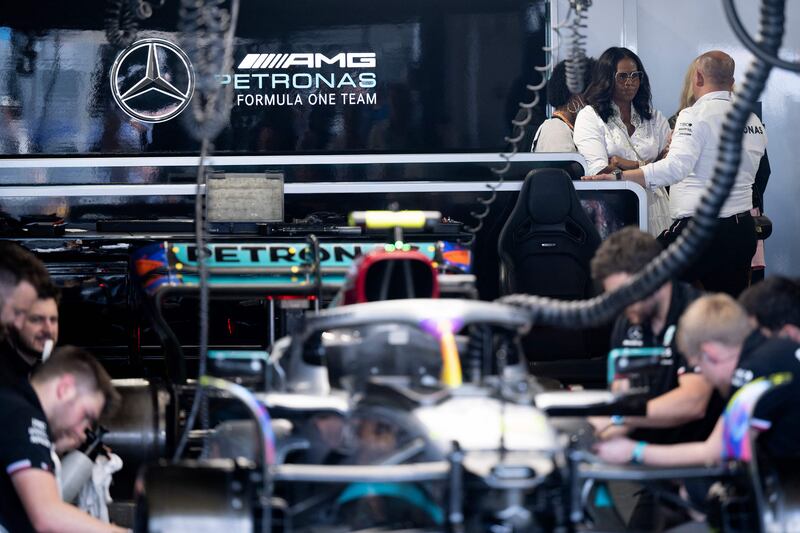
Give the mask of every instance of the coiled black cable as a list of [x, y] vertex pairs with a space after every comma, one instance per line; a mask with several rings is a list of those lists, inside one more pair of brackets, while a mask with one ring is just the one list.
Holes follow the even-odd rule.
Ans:
[[195, 92], [187, 111], [181, 114], [181, 118], [188, 133], [200, 142], [206, 139], [213, 141], [222, 130], [229, 125], [233, 84], [228, 84], [223, 88], [218, 78], [220, 73], [230, 72], [232, 68], [232, 50], [239, 9], [239, 0], [231, 0], [230, 11], [224, 7], [225, 0], [182, 0], [180, 5], [178, 30], [184, 35], [181, 41], [182, 48], [192, 63], [195, 74]]
[[131, 44], [135, 39], [137, 35], [138, 25], [137, 18], [130, 0], [109, 0], [106, 7], [105, 26], [106, 35], [109, 43], [115, 47], [124, 48]]
[[[530, 311], [533, 324], [578, 328], [590, 327], [609, 322], [626, 306], [651, 294], [672, 277], [687, 267], [695, 255], [701, 252], [710, 241], [718, 224], [718, 215], [734, 184], [741, 160], [741, 150], [744, 128], [754, 106], [766, 83], [772, 65], [757, 57], [746, 73], [744, 82], [734, 94], [732, 106], [723, 125], [718, 157], [712, 180], [703, 195], [694, 217], [680, 237], [628, 283], [617, 290], [585, 301], [561, 301], [538, 296], [524, 295], [510, 295], [497, 300], [503, 303], [525, 307]], [[767, 52], [777, 53], [783, 36], [785, 18], [784, 14], [785, 0], [762, 0], [760, 36], [761, 46]]]
[[734, 0], [723, 0], [723, 6], [725, 10], [726, 16], [735, 34], [746, 48], [758, 58], [772, 66], [795, 72], [800, 72], [800, 62], [792, 62], [783, 60], [778, 57], [777, 50], [769, 50], [761, 46], [752, 39], [742, 23], [735, 6]]
[[[196, 83], [193, 99], [189, 108], [190, 112], [182, 115], [186, 128], [192, 136], [201, 141], [200, 159], [197, 172], [197, 186], [195, 204], [195, 239], [199, 284], [199, 343], [198, 376], [206, 375], [208, 349], [210, 300], [207, 261], [208, 254], [207, 239], [208, 233], [206, 188], [209, 169], [206, 163], [213, 148], [212, 141], [227, 124], [230, 111], [230, 92], [222, 91], [214, 74], [231, 71], [233, 40], [238, 14], [239, 0], [232, 0], [230, 13], [222, 7], [224, 0], [181, 0], [179, 28], [184, 34], [182, 44], [194, 67]], [[208, 404], [204, 389], [198, 380], [191, 408], [172, 460], [177, 462], [183, 454], [189, 436], [199, 413], [202, 429], [207, 430], [209, 426]], [[208, 452], [204, 441], [203, 456]]]
[[[491, 212], [491, 207], [498, 198], [497, 190], [503, 185], [506, 175], [511, 167], [511, 161], [516, 154], [520, 152], [520, 144], [525, 137], [526, 129], [532, 120], [533, 114], [532, 110], [539, 104], [541, 98], [540, 92], [546, 85], [548, 81], [548, 74], [553, 70], [553, 61], [552, 52], [555, 46], [553, 42], [549, 47], [541, 47], [549, 57], [545, 66], [534, 66], [534, 70], [541, 76], [540, 82], [534, 85], [527, 84], [526, 89], [532, 93], [532, 100], [525, 102], [519, 102], [519, 110], [525, 113], [520, 118], [519, 114], [511, 121], [512, 127], [512, 135], [504, 138], [509, 147], [508, 151], [499, 154], [504, 161], [502, 166], [489, 169], [498, 178], [494, 183], [486, 184], [489, 194], [487, 198], [478, 197], [476, 201], [481, 205], [480, 210], [471, 211], [470, 215], [477, 221], [474, 226], [464, 226], [470, 237], [461, 244], [471, 246], [475, 241], [477, 233], [483, 228], [484, 222]], [[562, 29], [569, 28], [572, 32], [574, 43], [584, 43], [585, 39], [581, 33], [580, 27], [585, 28], [585, 8], [590, 4], [590, 0], [574, 0], [564, 22], [553, 25], [553, 29], [560, 39]], [[573, 65], [573, 74], [578, 71], [582, 73], [585, 68], [585, 45], [582, 60], [576, 57]], [[580, 53], [581, 47], [572, 47], [576, 53]], [[584, 11], [582, 16], [578, 11], [579, 4]]]
[[[199, 317], [199, 344], [198, 377], [206, 375], [209, 332], [210, 295], [208, 288], [208, 271], [207, 260], [209, 253], [205, 238], [208, 233], [207, 204], [205, 195], [207, 180], [207, 170], [205, 163], [210, 147], [210, 141], [204, 140], [201, 146], [200, 163], [198, 167], [197, 184], [195, 199], [195, 244], [200, 288]], [[208, 429], [208, 404], [204, 388], [198, 379], [190, 411], [185, 421], [183, 431], [173, 454], [173, 462], [179, 461], [182, 456], [188, 441], [189, 435], [199, 414], [201, 415], [202, 429]]]
[[584, 92], [585, 71], [587, 67], [586, 46], [586, 38], [585, 31], [587, 27], [588, 8], [591, 4], [591, 0], [571, 0], [571, 9], [574, 13], [574, 19], [570, 27], [571, 34], [570, 41], [570, 49], [569, 56], [566, 61], [566, 81], [569, 91], [573, 94], [580, 94]]

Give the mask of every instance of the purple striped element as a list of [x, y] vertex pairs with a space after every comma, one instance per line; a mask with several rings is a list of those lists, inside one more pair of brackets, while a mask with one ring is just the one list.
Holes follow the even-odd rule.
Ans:
[[7, 466], [6, 471], [9, 475], [13, 475], [15, 473], [32, 467], [31, 461], [27, 459], [23, 459], [12, 463]]

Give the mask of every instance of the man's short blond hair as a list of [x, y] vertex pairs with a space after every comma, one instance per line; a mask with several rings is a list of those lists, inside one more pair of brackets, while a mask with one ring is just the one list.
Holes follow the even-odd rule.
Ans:
[[701, 345], [706, 342], [716, 342], [731, 347], [741, 346], [753, 328], [744, 309], [729, 295], [720, 293], [701, 297], [694, 301], [685, 311], [679, 321], [677, 335], [677, 342], [679, 350], [688, 357], [695, 358], [699, 356], [702, 351]]

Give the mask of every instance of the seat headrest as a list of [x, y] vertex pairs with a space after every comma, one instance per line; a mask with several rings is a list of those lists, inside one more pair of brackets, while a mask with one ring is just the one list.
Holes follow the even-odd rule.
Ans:
[[531, 171], [526, 177], [522, 192], [527, 200], [527, 210], [533, 221], [546, 224], [554, 224], [563, 221], [571, 211], [574, 197], [576, 197], [569, 175], [562, 169], [545, 168]]

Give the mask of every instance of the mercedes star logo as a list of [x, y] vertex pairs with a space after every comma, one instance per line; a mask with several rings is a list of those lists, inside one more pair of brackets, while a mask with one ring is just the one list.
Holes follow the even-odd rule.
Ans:
[[173, 43], [160, 38], [149, 38], [135, 42], [119, 54], [113, 65], [110, 78], [112, 94], [118, 105], [131, 117], [145, 122], [156, 123], [167, 121], [181, 113], [190, 102], [195, 84], [193, 68], [187, 55]]

